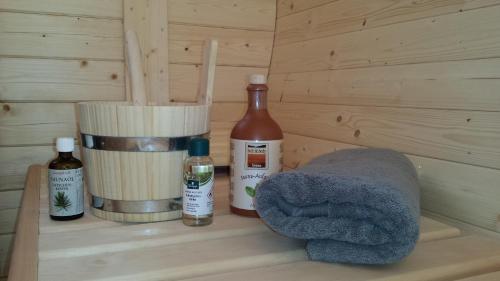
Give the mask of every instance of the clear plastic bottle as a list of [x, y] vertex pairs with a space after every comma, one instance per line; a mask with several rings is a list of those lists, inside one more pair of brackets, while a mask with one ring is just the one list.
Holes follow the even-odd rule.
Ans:
[[56, 147], [59, 153], [58, 157], [50, 162], [48, 171], [49, 199], [49, 209], [50, 217], [55, 220], [72, 220], [82, 217], [84, 212], [84, 195], [82, 162], [74, 157], [72, 153], [74, 150], [74, 138], [64, 137], [66, 138], [58, 138]]
[[211, 224], [213, 220], [214, 192], [214, 167], [212, 159], [209, 156], [209, 140], [202, 138], [196, 138], [190, 141], [189, 150], [189, 157], [185, 160], [184, 167], [183, 203], [183, 224], [190, 226], [203, 226]]

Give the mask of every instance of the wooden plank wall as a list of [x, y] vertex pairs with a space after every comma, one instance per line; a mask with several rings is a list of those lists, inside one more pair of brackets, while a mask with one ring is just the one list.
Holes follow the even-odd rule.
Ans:
[[[36, 163], [45, 163], [54, 156], [53, 144], [56, 136], [77, 136], [77, 118], [75, 102], [93, 100], [119, 101], [125, 99], [125, 83], [123, 41], [124, 14], [134, 12], [121, 0], [0, 0], [0, 277], [6, 274], [8, 257], [27, 166]], [[217, 164], [225, 166], [228, 162], [228, 137], [230, 129], [243, 113], [245, 106], [247, 76], [252, 73], [267, 74], [273, 45], [276, 7], [276, 2], [267, 0], [168, 0], [170, 89], [172, 101], [194, 101], [197, 92], [203, 42], [209, 36], [219, 39], [219, 54], [217, 63], [212, 130], [212, 152]]]
[[276, 34], [270, 73], [272, 113], [286, 133], [285, 148], [285, 164], [291, 168], [304, 164], [314, 156], [338, 149], [353, 147], [388, 147], [405, 152], [416, 165], [421, 179], [423, 208], [459, 220], [496, 231], [500, 212], [500, 70], [500, 0], [423, 1], [401, 0], [313, 0], [278, 0]]

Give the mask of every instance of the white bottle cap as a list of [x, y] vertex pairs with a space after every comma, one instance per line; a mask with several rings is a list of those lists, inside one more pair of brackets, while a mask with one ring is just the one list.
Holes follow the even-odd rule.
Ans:
[[266, 84], [266, 76], [261, 74], [252, 74], [251, 76], [250, 74], [249, 80], [250, 84]]
[[73, 152], [74, 150], [74, 139], [70, 137], [59, 137], [61, 138], [57, 138], [56, 145], [57, 151], [60, 152]]

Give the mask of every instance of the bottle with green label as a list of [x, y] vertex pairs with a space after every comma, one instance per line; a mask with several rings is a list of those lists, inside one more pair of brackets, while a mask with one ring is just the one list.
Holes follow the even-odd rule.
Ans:
[[212, 159], [209, 156], [209, 140], [202, 138], [195, 138], [190, 141], [189, 150], [189, 157], [185, 160], [184, 167], [183, 202], [183, 221], [185, 225], [192, 226], [202, 226], [211, 224], [213, 219], [213, 208], [214, 202], [213, 198], [214, 186], [214, 167]]
[[70, 220], [79, 218], [83, 216], [84, 210], [83, 166], [81, 161], [74, 157], [72, 153], [74, 150], [74, 138], [64, 137], [66, 138], [58, 138], [56, 146], [58, 153], [58, 157], [50, 162], [48, 172], [49, 202], [49, 213], [51, 218], [55, 220]]

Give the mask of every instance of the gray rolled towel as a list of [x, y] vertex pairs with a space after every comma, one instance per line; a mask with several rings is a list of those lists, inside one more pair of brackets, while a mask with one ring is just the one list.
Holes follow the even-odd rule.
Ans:
[[318, 157], [299, 169], [276, 174], [259, 184], [256, 191], [256, 208], [263, 221], [277, 232], [288, 237], [307, 240], [306, 249], [310, 259], [319, 261], [362, 264], [387, 264], [396, 262], [407, 256], [414, 248], [419, 236], [419, 186], [416, 171], [411, 162], [401, 153], [386, 149], [349, 149], [335, 152]]

